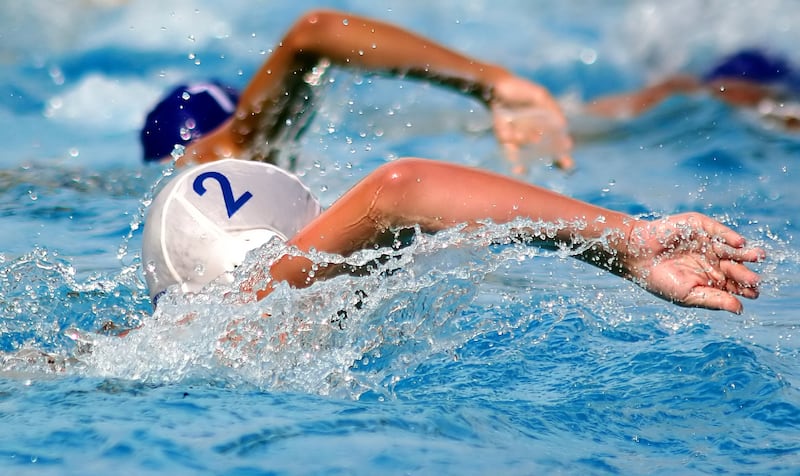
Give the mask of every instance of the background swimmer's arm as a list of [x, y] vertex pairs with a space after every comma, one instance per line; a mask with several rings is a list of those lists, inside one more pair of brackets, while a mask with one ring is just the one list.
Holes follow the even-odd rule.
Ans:
[[713, 95], [719, 99], [734, 106], [743, 107], [754, 107], [758, 106], [760, 102], [766, 99], [774, 99], [777, 93], [763, 84], [743, 79], [736, 79], [726, 78], [715, 80], [707, 84], [707, 90]]
[[701, 92], [705, 92], [729, 104], [739, 107], [756, 107], [762, 100], [772, 98], [776, 95], [770, 88], [758, 83], [741, 79], [719, 79], [706, 83], [695, 77], [688, 75], [677, 75], [653, 85], [634, 92], [606, 96], [592, 100], [583, 109], [588, 113], [597, 116], [619, 118], [630, 118], [648, 111], [674, 95]]
[[587, 113], [598, 116], [617, 118], [629, 118], [643, 113], [659, 104], [673, 95], [693, 93], [701, 90], [703, 86], [698, 78], [688, 75], [677, 75], [660, 82], [637, 91], [606, 96], [592, 100], [583, 108]]
[[[187, 156], [197, 161], [214, 160], [216, 155], [237, 155], [248, 148], [255, 132], [265, 128], [281, 128], [278, 119], [291, 101], [307, 87], [306, 75], [311, 74], [326, 60], [337, 66], [359, 68], [381, 73], [425, 79], [475, 97], [492, 108], [496, 115], [509, 109], [534, 108], [550, 113], [546, 125], [516, 120], [513, 115], [504, 114], [501, 121], [495, 120], [498, 137], [503, 144], [519, 144], [536, 141], [555, 127], [566, 128], [566, 122], [558, 104], [543, 87], [513, 75], [504, 68], [467, 57], [425, 38], [393, 25], [361, 16], [325, 10], [316, 10], [306, 14], [294, 24], [242, 93], [236, 113], [220, 132], [207, 136], [214, 145], [203, 144], [193, 145], [187, 149]], [[566, 156], [572, 142], [562, 140], [559, 155]]]
[[[735, 295], [753, 298], [757, 296], [757, 275], [741, 264], [763, 259], [763, 250], [745, 248], [744, 238], [705, 215], [689, 214], [648, 222], [573, 199], [508, 177], [454, 164], [418, 159], [403, 159], [384, 165], [356, 185], [288, 242], [302, 250], [314, 249], [345, 255], [380, 243], [391, 229], [417, 226], [429, 234], [464, 223], [479, 227], [479, 221], [489, 219], [497, 223], [506, 223], [520, 217], [560, 225], [548, 244], [582, 249], [577, 257], [587, 262], [633, 281], [658, 296], [681, 305], [703, 307], [741, 312], [741, 304]], [[306, 258], [286, 256], [272, 265], [270, 272], [273, 279], [299, 287], [308, 286], [313, 280], [307, 276], [312, 264]]]

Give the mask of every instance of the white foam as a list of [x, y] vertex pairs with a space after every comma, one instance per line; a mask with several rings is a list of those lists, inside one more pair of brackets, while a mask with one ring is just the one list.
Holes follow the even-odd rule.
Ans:
[[163, 93], [160, 87], [145, 80], [128, 78], [118, 79], [97, 74], [90, 74], [68, 87], [64, 93], [50, 98], [43, 113], [47, 117], [56, 121], [69, 123], [78, 127], [89, 127], [103, 133], [138, 130], [144, 122], [144, 118], [152, 104], [156, 103]]

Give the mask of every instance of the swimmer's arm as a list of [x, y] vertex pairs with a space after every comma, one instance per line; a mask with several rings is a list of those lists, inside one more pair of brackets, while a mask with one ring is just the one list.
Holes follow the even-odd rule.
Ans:
[[399, 76], [408, 76], [432, 81], [455, 89], [485, 102], [491, 97], [494, 84], [502, 78], [511, 76], [510, 72], [496, 65], [479, 61], [459, 53], [433, 41], [403, 28], [376, 19], [330, 10], [315, 10], [304, 15], [285, 36], [280, 48], [289, 51], [291, 55], [304, 57], [300, 62], [305, 61], [313, 67], [321, 60], [326, 59], [339, 66], [365, 69], [374, 72], [383, 72]]
[[[383, 166], [357, 184], [288, 242], [301, 250], [316, 250], [348, 255], [360, 249], [375, 246], [391, 229], [415, 226], [430, 233], [462, 224], [478, 227], [483, 220], [505, 223], [521, 217], [559, 226], [546, 244], [580, 249], [576, 257], [615, 274], [631, 280], [658, 296], [681, 305], [741, 312], [741, 304], [735, 295], [756, 298], [758, 277], [742, 263], [764, 259], [763, 250], [747, 248], [742, 237], [710, 218], [699, 214], [687, 214], [651, 222], [636, 219], [625, 214], [595, 206], [557, 193], [500, 175], [457, 165], [421, 159], [402, 159]], [[310, 261], [301, 257], [284, 257], [273, 265], [270, 271], [273, 278], [301, 288], [314, 281], [309, 277]]]
[[[362, 68], [369, 71], [425, 79], [472, 96], [493, 109], [529, 107], [549, 112], [547, 129], [566, 128], [566, 121], [557, 103], [545, 88], [516, 76], [500, 66], [476, 60], [456, 52], [428, 39], [388, 23], [352, 14], [326, 10], [315, 10], [304, 15], [293, 25], [242, 93], [237, 110], [232, 119], [213, 135], [213, 145], [192, 145], [187, 150], [187, 156], [196, 161], [214, 160], [218, 155], [238, 155], [247, 149], [259, 128], [281, 128], [278, 119], [284, 109], [306, 85], [306, 77], [325, 60], [341, 67]], [[504, 145], [540, 140], [542, 126], [520, 124], [507, 114], [499, 122], [496, 114], [495, 127], [499, 139]], [[559, 153], [565, 157], [572, 141], [562, 139]], [[571, 167], [571, 161], [562, 165]]]
[[594, 99], [585, 106], [584, 111], [592, 115], [615, 118], [628, 118], [639, 115], [653, 108], [674, 95], [692, 93], [702, 90], [703, 86], [698, 78], [690, 75], [676, 75], [660, 82], [636, 91], [605, 96]]
[[[602, 238], [608, 228], [622, 229], [607, 240], [617, 246], [626, 241], [625, 229], [631, 229], [629, 216], [593, 206], [505, 176], [469, 167], [423, 159], [401, 159], [380, 167], [358, 183], [288, 242], [302, 251], [315, 250], [347, 256], [358, 250], [387, 245], [386, 238], [392, 229], [418, 227], [424, 232], [432, 233], [462, 224], [477, 227], [481, 221], [491, 220], [497, 223], [506, 223], [520, 217], [526, 217], [548, 223], [562, 223], [549, 244], [570, 246], [578, 234], [585, 239]], [[315, 272], [313, 278], [308, 278], [313, 262], [301, 256], [285, 256], [272, 265], [269, 273], [275, 281], [286, 281], [293, 287], [307, 287], [316, 279], [325, 277], [324, 273]], [[597, 248], [586, 252], [585, 259], [600, 262], [599, 255], [614, 251]], [[260, 297], [267, 295], [271, 288], [261, 292]], [[578, 221], [587, 222], [586, 226], [577, 225]]]
[[731, 105], [741, 107], [754, 107], [758, 106], [760, 102], [766, 99], [775, 99], [776, 95], [775, 91], [765, 85], [751, 81], [740, 79], [729, 79], [718, 79], [711, 82], [706, 85], [707, 91], [717, 98]]
[[709, 82], [703, 82], [698, 78], [688, 75], [676, 75], [665, 80], [637, 91], [606, 96], [592, 100], [584, 108], [585, 112], [597, 116], [619, 118], [627, 118], [639, 115], [653, 108], [674, 95], [704, 92], [713, 96], [731, 105], [739, 107], [757, 107], [762, 100], [775, 98], [775, 91], [761, 84], [741, 79], [719, 79]]
[[[544, 87], [513, 74], [503, 67], [466, 56], [433, 41], [404, 29], [378, 20], [334, 11], [316, 11], [304, 16], [287, 36], [284, 46], [294, 43], [294, 51], [307, 55], [315, 64], [324, 58], [339, 66], [362, 68], [370, 71], [387, 73], [398, 76], [420, 78], [468, 94], [485, 104], [493, 112], [495, 133], [511, 160], [516, 160], [517, 150], [520, 145], [542, 141], [542, 136], [547, 135], [549, 152], [554, 156], [556, 165], [568, 169], [574, 167], [569, 152], [573, 144], [566, 131], [566, 119], [558, 103]], [[519, 115], [520, 111], [534, 110], [537, 114]]]

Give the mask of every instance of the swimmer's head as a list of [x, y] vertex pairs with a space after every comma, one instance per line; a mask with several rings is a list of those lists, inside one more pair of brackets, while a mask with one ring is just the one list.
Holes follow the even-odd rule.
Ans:
[[193, 140], [215, 129], [233, 114], [238, 100], [238, 95], [233, 88], [214, 82], [204, 82], [178, 86], [168, 93], [147, 116], [145, 124], [140, 135], [145, 161], [156, 161], [170, 156], [176, 146], [186, 145]]
[[171, 180], [155, 198], [149, 209], [143, 234], [142, 264], [151, 299], [155, 302], [170, 286], [179, 285], [182, 292], [197, 292], [214, 280], [223, 277], [231, 283], [234, 269], [243, 263], [247, 253], [275, 238], [285, 241], [290, 238], [320, 213], [321, 209], [317, 200], [297, 177], [269, 164], [235, 159], [226, 159], [186, 169]]
[[743, 49], [723, 59], [704, 77], [705, 81], [734, 78], [742, 79], [760, 83], [771, 83], [785, 80], [792, 75], [791, 67], [786, 59], [778, 55], [757, 49]]

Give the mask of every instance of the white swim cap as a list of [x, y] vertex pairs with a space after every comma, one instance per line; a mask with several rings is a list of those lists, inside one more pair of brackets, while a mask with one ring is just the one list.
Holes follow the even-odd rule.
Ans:
[[142, 261], [150, 296], [153, 301], [171, 285], [179, 284], [184, 292], [196, 292], [218, 277], [225, 275], [232, 280], [231, 271], [243, 262], [247, 252], [260, 246], [276, 236], [285, 241], [290, 238], [320, 213], [321, 208], [317, 200], [298, 178], [271, 164], [233, 159], [226, 159], [186, 169], [175, 177], [160, 191], [149, 209], [144, 227]]

